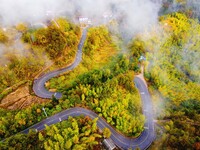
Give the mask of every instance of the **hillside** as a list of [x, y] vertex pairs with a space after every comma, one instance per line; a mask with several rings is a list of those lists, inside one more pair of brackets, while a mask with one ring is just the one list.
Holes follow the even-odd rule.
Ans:
[[159, 125], [163, 126], [165, 130], [161, 132], [161, 138], [155, 143], [160, 145], [160, 147], [167, 147], [173, 149], [197, 148], [199, 143], [200, 129], [200, 88], [200, 64], [199, 60], [200, 52], [199, 38], [200, 30], [200, 26], [197, 20], [189, 18], [185, 15], [181, 13], [174, 13], [166, 15], [160, 17], [160, 21], [159, 28], [154, 28], [151, 32], [139, 35], [138, 38], [134, 39], [131, 45], [131, 49], [132, 55], [136, 55], [136, 51], [138, 53], [145, 54], [147, 60], [145, 63], [145, 77], [149, 84], [151, 93], [154, 101], [155, 113]]
[[[26, 10], [27, 14], [20, 14], [14, 17], [4, 13], [4, 9], [13, 14], [11, 9], [7, 9], [4, 1], [0, 7], [0, 149], [4, 150], [11, 149], [28, 150], [40, 149], [49, 150], [53, 149], [60, 150], [103, 150], [114, 146], [114, 150], [144, 149], [155, 150], [200, 150], [200, 29], [200, 2], [187, 0], [147, 0], [103, 1], [99, 0], [89, 1], [80, 0], [79, 2], [68, 0], [61, 2], [51, 2], [47, 3], [42, 0], [38, 2], [30, 2], [33, 6], [26, 5], [26, 9], [30, 7], [30, 11]], [[15, 5], [19, 12], [24, 11], [24, 5], [20, 3]], [[110, 143], [106, 144], [107, 139]]]

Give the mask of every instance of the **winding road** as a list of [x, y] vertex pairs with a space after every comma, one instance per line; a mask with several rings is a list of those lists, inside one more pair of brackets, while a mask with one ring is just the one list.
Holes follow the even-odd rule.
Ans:
[[84, 42], [86, 38], [87, 29], [84, 29], [82, 33], [82, 36], [78, 46], [78, 50], [77, 52], [75, 61], [69, 66], [68, 67], [53, 71], [46, 74], [39, 78], [34, 80], [33, 89], [33, 90], [37, 96], [41, 97], [42, 98], [52, 98], [52, 94], [53, 95], [58, 99], [60, 99], [62, 96], [62, 94], [57, 92], [57, 93], [47, 91], [47, 90], [44, 85], [46, 84], [44, 83], [54, 77], [58, 76], [58, 75], [70, 70], [74, 69], [81, 61], [82, 59], [82, 50], [84, 43]]
[[[119, 133], [112, 127], [102, 118], [92, 111], [83, 108], [77, 107], [68, 109], [56, 114], [56, 115], [49, 117], [46, 119], [32, 126], [21, 132], [22, 133], [28, 133], [29, 129], [35, 129], [38, 131], [45, 129], [45, 124], [47, 125], [51, 125], [67, 119], [68, 119], [69, 116], [78, 116], [83, 115], [91, 117], [93, 119], [97, 117], [99, 117], [98, 122], [97, 120], [97, 125], [101, 130], [106, 127], [110, 129], [111, 133], [111, 138], [116, 145], [122, 149], [127, 149], [131, 148], [134, 149], [138, 147], [143, 150], [143, 149], [147, 149], [151, 144], [155, 138], [155, 132], [153, 118], [153, 112], [151, 99], [147, 88], [143, 80], [138, 77], [135, 77], [134, 80], [135, 84], [138, 89], [139, 90], [143, 106], [143, 115], [144, 113], [146, 119], [145, 121], [144, 130], [139, 137], [135, 138], [129, 138]], [[78, 50], [76, 56], [76, 58], [73, 64], [65, 68], [48, 73], [39, 78], [35, 80], [33, 85], [33, 89], [36, 95], [43, 98], [51, 98], [53, 94], [57, 99], [61, 98], [62, 94], [60, 93], [55, 93], [47, 91], [44, 86], [46, 81], [47, 81], [53, 77], [55, 77], [64, 72], [71, 70], [77, 66], [81, 61], [82, 57], [82, 50], [85, 39], [86, 39], [87, 29], [84, 29], [82, 35], [80, 42], [78, 46]]]

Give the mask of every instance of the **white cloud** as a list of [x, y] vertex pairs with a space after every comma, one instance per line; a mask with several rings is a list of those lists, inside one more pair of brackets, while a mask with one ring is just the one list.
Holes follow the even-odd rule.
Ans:
[[120, 18], [123, 13], [124, 25], [129, 27], [130, 32], [136, 32], [142, 30], [147, 27], [153, 24], [157, 23], [158, 12], [160, 8], [159, 4], [154, 2], [151, 0], [14, 0], [16, 1], [10, 0], [0, 0], [0, 8], [1, 24], [7, 25], [11, 25], [16, 24], [20, 22], [37, 22], [48, 18], [49, 17], [45, 14], [49, 11], [53, 12], [53, 14], [57, 14], [65, 12], [65, 14], [69, 16], [73, 16], [77, 12], [88, 17], [93, 18], [100, 23], [102, 22], [104, 12], [113, 11], [113, 7], [116, 10], [114, 14], [115, 18]]

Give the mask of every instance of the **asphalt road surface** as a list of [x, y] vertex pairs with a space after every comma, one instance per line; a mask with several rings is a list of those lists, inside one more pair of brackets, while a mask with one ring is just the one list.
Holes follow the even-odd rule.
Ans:
[[[136, 77], [134, 79], [135, 84], [138, 89], [139, 90], [143, 106], [143, 115], [144, 113], [146, 119], [145, 121], [144, 130], [139, 137], [135, 138], [130, 138], [126, 137], [119, 133], [102, 118], [100, 116], [97, 122], [97, 125], [101, 130], [106, 127], [110, 129], [111, 133], [111, 138], [115, 144], [119, 147], [123, 149], [127, 149], [131, 148], [134, 149], [138, 147], [143, 150], [143, 149], [147, 149], [151, 144], [155, 138], [155, 132], [153, 118], [153, 112], [151, 99], [147, 88], [144, 83], [140, 78]], [[51, 98], [53, 94], [58, 99], [62, 97], [62, 93], [55, 93], [47, 91], [44, 86], [45, 82], [54, 77], [55, 77], [60, 74], [69, 70], [71, 70], [77, 66], [81, 61], [82, 57], [82, 50], [84, 42], [86, 38], [87, 29], [84, 29], [83, 32], [82, 37], [78, 46], [78, 51], [76, 57], [76, 58], [73, 64], [66, 68], [54, 71], [46, 74], [34, 81], [33, 88], [34, 91], [37, 96], [44, 98]], [[38, 131], [45, 129], [45, 124], [47, 125], [51, 125], [62, 121], [68, 119], [69, 116], [78, 116], [83, 115], [91, 117], [92, 119], [98, 117], [98, 115], [92, 111], [83, 108], [77, 107], [73, 108], [72, 108], [65, 110], [38, 123], [21, 132], [22, 133], [28, 133], [29, 129], [34, 129]]]

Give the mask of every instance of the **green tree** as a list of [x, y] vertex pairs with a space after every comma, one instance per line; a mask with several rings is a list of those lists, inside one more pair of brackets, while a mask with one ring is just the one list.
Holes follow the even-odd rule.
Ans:
[[110, 138], [111, 134], [111, 132], [109, 128], [104, 128], [103, 130], [103, 134], [104, 138]]
[[8, 37], [7, 37], [2, 29], [0, 29], [0, 43], [6, 43], [8, 41]]

